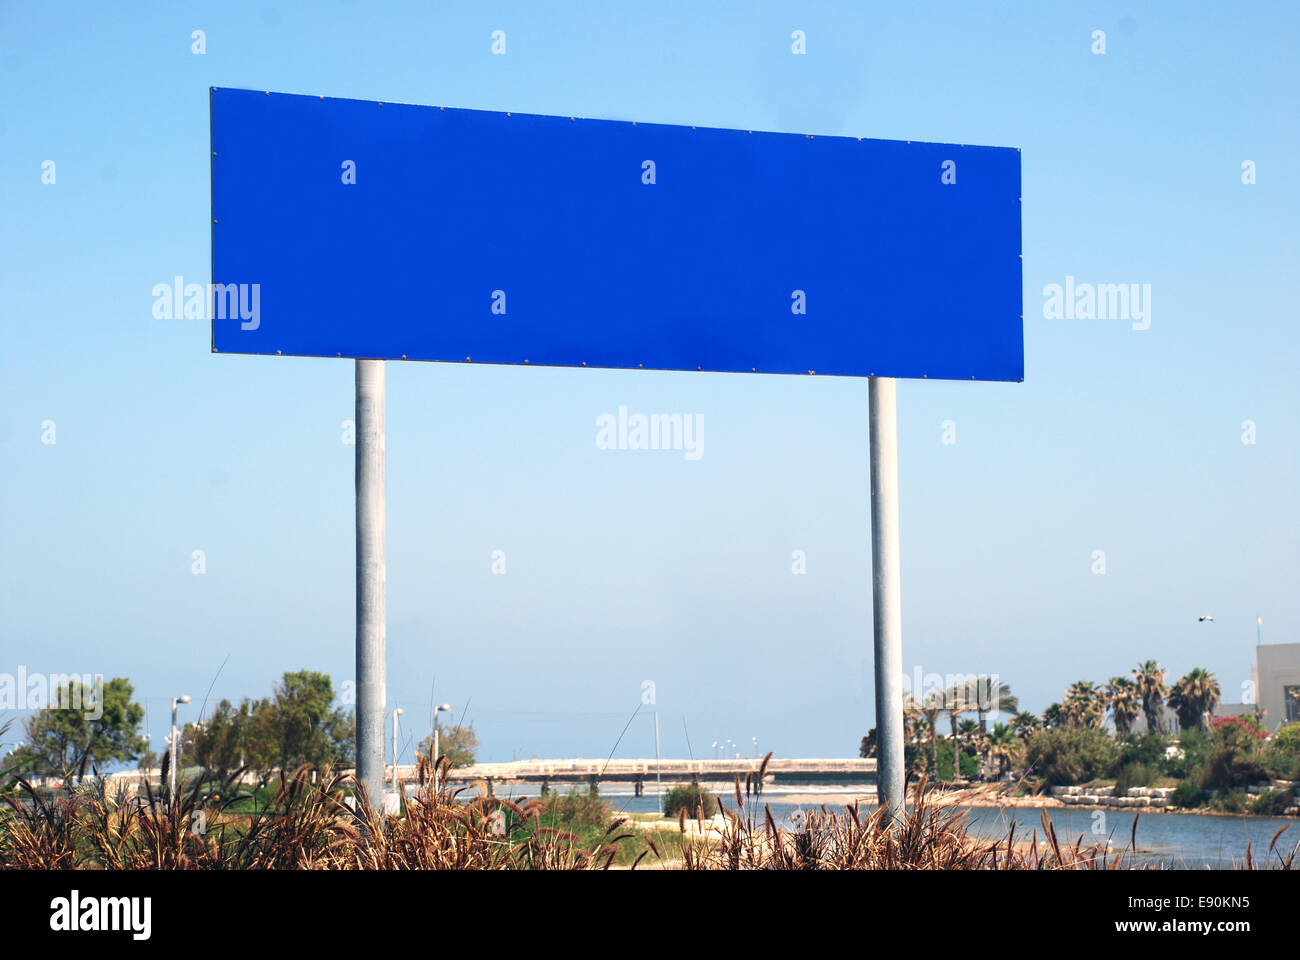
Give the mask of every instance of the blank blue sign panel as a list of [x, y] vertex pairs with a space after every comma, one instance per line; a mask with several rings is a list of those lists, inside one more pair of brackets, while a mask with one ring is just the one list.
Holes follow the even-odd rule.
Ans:
[[1016, 149], [772, 133], [493, 112], [224, 89], [211, 91], [213, 284], [247, 285], [236, 310], [237, 289], [217, 288], [212, 337], [215, 352], [560, 366], [1017, 381], [1023, 379], [1020, 154]]

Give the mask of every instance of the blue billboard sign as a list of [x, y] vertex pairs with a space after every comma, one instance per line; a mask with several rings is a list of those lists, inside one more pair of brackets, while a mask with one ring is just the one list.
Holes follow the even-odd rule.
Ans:
[[213, 352], [558, 366], [1015, 381], [1023, 379], [1020, 160], [1018, 149], [789, 134], [508, 113], [215, 88], [211, 91], [212, 185], [212, 344]]

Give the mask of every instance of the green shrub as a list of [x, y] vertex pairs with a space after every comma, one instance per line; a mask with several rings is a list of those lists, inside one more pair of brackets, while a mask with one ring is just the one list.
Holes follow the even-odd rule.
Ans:
[[677, 817], [683, 810], [689, 818], [699, 818], [701, 813], [705, 819], [714, 817], [717, 809], [717, 801], [715, 796], [696, 784], [681, 783], [675, 785], [664, 795], [663, 806], [666, 816]]
[[1265, 765], [1272, 771], [1274, 778], [1289, 780], [1300, 780], [1300, 753], [1293, 754], [1278, 748], [1274, 745], [1269, 745], [1264, 748]]
[[1119, 743], [1119, 755], [1117, 761], [1119, 768], [1133, 764], [1139, 764], [1158, 768], [1165, 758], [1166, 749], [1171, 743], [1170, 738], [1159, 734], [1145, 733], [1128, 737]]
[[1029, 738], [1026, 755], [1028, 765], [1050, 785], [1075, 785], [1102, 778], [1113, 768], [1118, 756], [1118, 749], [1105, 730], [1090, 727], [1058, 726], [1045, 730], [1038, 731]]
[[1281, 727], [1273, 737], [1273, 745], [1280, 751], [1300, 755], [1300, 721], [1287, 724]]
[[1207, 796], [1204, 790], [1190, 780], [1182, 780], [1178, 784], [1169, 798], [1169, 803], [1173, 806], [1181, 808], [1197, 808], [1205, 805]]
[[[953, 769], [953, 745], [951, 739], [945, 739], [939, 743], [937, 748], [938, 766], [936, 779], [941, 782], [948, 782], [954, 780]], [[980, 765], [978, 758], [962, 750], [959, 760], [961, 775], [968, 778], [978, 775]]]
[[1251, 812], [1259, 815], [1270, 816], [1281, 816], [1286, 808], [1293, 805], [1293, 802], [1290, 791], [1275, 789], [1268, 789], [1255, 798], [1251, 806]]
[[1234, 789], [1232, 790], [1220, 790], [1211, 797], [1209, 805], [1214, 811], [1226, 813], [1246, 813], [1251, 806], [1251, 799], [1245, 790]]
[[1123, 796], [1129, 788], [1151, 786], [1160, 776], [1160, 771], [1155, 765], [1141, 762], [1129, 762], [1116, 773], [1114, 795]]
[[1270, 765], [1279, 779], [1300, 780], [1300, 722], [1293, 722], [1282, 727], [1274, 736], [1267, 749]]
[[1231, 740], [1225, 743], [1215, 743], [1206, 762], [1202, 779], [1202, 786], [1207, 789], [1228, 790], [1272, 779], [1273, 771], [1268, 762], [1268, 749], [1256, 744], [1245, 744]]
[[612, 811], [609, 803], [600, 799], [596, 793], [575, 792], [565, 794], [550, 794], [542, 798], [552, 825], [572, 830], [588, 827], [606, 827], [612, 816]]

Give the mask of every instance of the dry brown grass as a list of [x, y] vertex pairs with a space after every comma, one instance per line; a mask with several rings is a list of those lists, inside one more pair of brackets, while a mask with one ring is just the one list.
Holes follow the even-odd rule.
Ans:
[[0, 819], [0, 869], [307, 869], [524, 869], [565, 870], [605, 868], [612, 861], [621, 820], [614, 820], [600, 845], [585, 850], [573, 835], [540, 823], [546, 805], [534, 799], [521, 804], [481, 796], [462, 801], [462, 789], [431, 790], [428, 760], [420, 759], [417, 796], [407, 799], [403, 817], [381, 817], [352, 778], [324, 769], [315, 778], [307, 765], [281, 780], [271, 803], [251, 815], [233, 812], [235, 776], [222, 785], [196, 780], [173, 800], [146, 783], [143, 796], [108, 795], [101, 781], [82, 788], [67, 786], [50, 798], [20, 779], [18, 795], [3, 798], [8, 813]]
[[[429, 759], [420, 758], [415, 795], [406, 800], [402, 817], [380, 816], [349, 777], [324, 769], [315, 777], [307, 766], [280, 781], [272, 801], [256, 813], [234, 812], [235, 782], [191, 784], [172, 801], [146, 784], [144, 796], [107, 796], [102, 785], [63, 789], [51, 799], [21, 780], [18, 796], [4, 797], [8, 810], [0, 815], [0, 869], [175, 869], [560, 870], [608, 869], [627, 833], [620, 831], [626, 820], [614, 817], [601, 839], [587, 842], [543, 820], [546, 804], [536, 799], [519, 803], [487, 797], [485, 784], [464, 800], [465, 788], [432, 790]], [[1005, 838], [992, 841], [973, 836], [963, 813], [937, 805], [924, 781], [915, 785], [907, 815], [891, 826], [883, 808], [864, 813], [854, 804], [837, 813], [827, 809], [797, 817], [792, 827], [778, 826], [768, 806], [758, 804], [757, 777], [735, 782], [735, 808], [724, 805], [721, 835], [686, 835], [683, 810], [680, 860], [666, 858], [651, 836], [632, 869], [652, 863], [691, 870], [966, 870], [1125, 869], [1135, 866], [1136, 820], [1130, 845], [1116, 854], [1102, 846], [1062, 843], [1044, 810], [1041, 842], [1037, 831], [1017, 843], [1013, 827]], [[1249, 847], [1238, 867], [1291, 869], [1300, 849], [1278, 850], [1279, 830], [1263, 863], [1257, 863]]]

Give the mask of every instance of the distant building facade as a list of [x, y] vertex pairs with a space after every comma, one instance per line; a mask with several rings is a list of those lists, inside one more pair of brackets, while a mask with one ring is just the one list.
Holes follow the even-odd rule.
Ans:
[[1300, 721], [1300, 642], [1256, 645], [1256, 663], [1252, 666], [1251, 677], [1255, 695], [1252, 703], [1221, 703], [1215, 710], [1215, 716], [1228, 716], [1253, 713], [1257, 705], [1264, 711], [1264, 722], [1270, 734], [1286, 723]]

